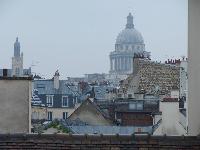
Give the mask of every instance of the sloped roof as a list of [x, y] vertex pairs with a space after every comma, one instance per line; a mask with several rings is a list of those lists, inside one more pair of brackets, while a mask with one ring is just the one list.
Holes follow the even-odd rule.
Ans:
[[32, 81], [34, 82], [34, 89], [37, 89], [38, 90], [38, 94], [73, 94], [78, 95], [76, 91], [75, 86], [70, 86], [70, 87], [66, 84], [67, 82], [67, 80], [60, 80], [59, 83], [59, 88], [58, 90], [54, 88], [54, 83], [53, 79], [48, 79], [50, 80], [36, 80]]
[[78, 134], [105, 134], [114, 135], [118, 134], [123, 135], [130, 135], [136, 132], [140, 131], [140, 132], [152, 134], [152, 126], [145, 127], [127, 126], [91, 126], [88, 125], [84, 126], [68, 126], [72, 131], [73, 133]]
[[93, 108], [103, 116], [103, 118], [105, 118], [107, 120], [111, 121], [111, 119], [109, 115], [110, 114], [108, 114], [100, 109], [100, 107], [94, 102], [90, 99], [89, 98], [85, 100], [84, 100], [80, 106], [69, 116], [69, 119], [72, 119], [70, 117], [74, 114], [78, 112], [81, 108], [83, 108], [86, 103], [89, 103], [91, 106]]

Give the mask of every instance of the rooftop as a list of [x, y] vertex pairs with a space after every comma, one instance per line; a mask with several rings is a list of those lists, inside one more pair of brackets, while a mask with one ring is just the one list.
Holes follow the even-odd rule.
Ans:
[[0, 76], [0, 80], [33, 80], [33, 78], [31, 77], [12, 77]]
[[200, 137], [198, 136], [151, 136], [147, 134], [143, 134], [121, 135], [102, 135], [104, 134], [91, 135], [83, 134], [85, 135], [69, 134], [37, 134], [0, 134], [0, 149], [57, 149], [119, 149], [123, 147], [123, 149], [173, 149], [177, 149], [181, 150], [185, 149], [189, 150], [190, 149], [200, 149]]

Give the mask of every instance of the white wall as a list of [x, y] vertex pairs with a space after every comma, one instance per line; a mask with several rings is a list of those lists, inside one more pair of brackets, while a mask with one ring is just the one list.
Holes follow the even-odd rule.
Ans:
[[[161, 102], [160, 105], [160, 109], [162, 113], [162, 122], [160, 127], [159, 132], [155, 133], [157, 134], [164, 135], [162, 134], [171, 135], [182, 135], [186, 133], [186, 132], [179, 122], [180, 120], [179, 103], [177, 102]], [[160, 132], [162, 133], [159, 133]]]
[[31, 80], [19, 80], [8, 79], [4, 80], [0, 80], [0, 115], [1, 113], [0, 120], [0, 133], [30, 133], [31, 121], [31, 93], [32, 91]]
[[160, 107], [162, 114], [162, 123], [163, 127], [162, 128], [162, 132], [163, 134], [172, 135], [176, 135], [178, 134], [176, 128], [176, 123], [178, 120], [178, 102], [162, 102], [160, 103]]
[[200, 116], [199, 118], [200, 112], [200, 0], [188, 0], [188, 5], [189, 9], [188, 14], [188, 60], [188, 90], [189, 88], [188, 97], [188, 134], [191, 135], [196, 135], [200, 134]]

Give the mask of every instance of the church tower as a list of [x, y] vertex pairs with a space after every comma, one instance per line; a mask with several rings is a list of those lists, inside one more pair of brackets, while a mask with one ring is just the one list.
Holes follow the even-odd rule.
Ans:
[[15, 42], [14, 45], [14, 56], [12, 58], [12, 76], [20, 77], [23, 76], [23, 53], [20, 54], [20, 42], [18, 41], [18, 37], [17, 37]]

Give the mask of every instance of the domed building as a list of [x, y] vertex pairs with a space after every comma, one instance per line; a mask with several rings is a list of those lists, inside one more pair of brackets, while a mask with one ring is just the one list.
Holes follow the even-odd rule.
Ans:
[[115, 51], [111, 52], [110, 55], [110, 74], [119, 75], [125, 75], [133, 73], [133, 58], [137, 56], [137, 57], [150, 58], [150, 52], [146, 52], [145, 49], [144, 39], [143, 38], [140, 32], [135, 29], [133, 22], [133, 17], [130, 12], [129, 15], [127, 17], [127, 23], [125, 29], [121, 31], [118, 35], [116, 39], [115, 47]]

